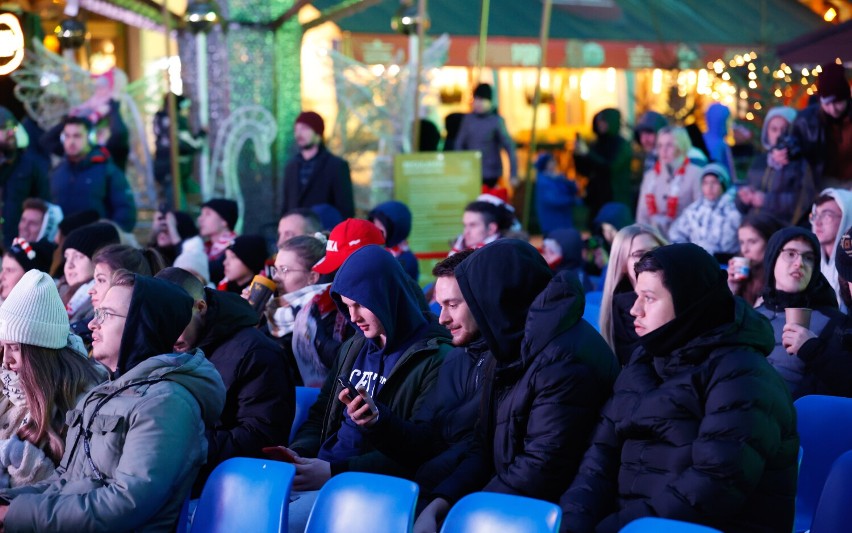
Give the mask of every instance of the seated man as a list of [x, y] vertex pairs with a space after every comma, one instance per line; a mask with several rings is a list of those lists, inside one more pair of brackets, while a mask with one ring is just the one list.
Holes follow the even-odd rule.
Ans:
[[183, 354], [172, 354], [172, 347], [191, 319], [192, 299], [186, 292], [170, 283], [117, 270], [111, 285], [89, 326], [93, 333], [93, 357], [109, 370], [111, 379], [90, 391], [69, 414], [64, 458], [53, 476], [36, 485], [0, 491], [0, 497], [11, 501], [0, 508], [0, 518], [6, 531], [122, 531], [139, 529], [165, 531], [172, 529], [198, 470], [208, 457], [204, 423], [212, 425], [219, 417], [225, 400], [225, 388], [217, 371], [199, 351]]
[[354, 251], [338, 270], [331, 292], [341, 311], [347, 314], [359, 331], [342, 345], [315, 404], [291, 445], [297, 471], [293, 486], [295, 501], [289, 506], [290, 531], [302, 531], [317, 492], [331, 476], [344, 471], [364, 471], [409, 477], [415, 473], [373, 447], [346, 412], [346, 407], [337, 400], [343, 388], [338, 382], [338, 377], [345, 378], [365, 394], [381, 402], [396, 415], [407, 421], [422, 406], [435, 382], [444, 357], [451, 347], [447, 332], [428, 314], [422, 294], [394, 257], [381, 246], [369, 245]]
[[491, 195], [481, 195], [479, 199], [468, 204], [465, 208], [462, 219], [463, 225], [463, 231], [453, 245], [450, 255], [466, 249], [478, 249], [502, 237], [504, 233], [510, 230], [514, 221], [514, 213], [508, 205]]
[[463, 462], [427, 496], [431, 501], [417, 520], [417, 531], [435, 531], [452, 503], [469, 493], [480, 490], [521, 495], [556, 502], [574, 476], [602, 407], [609, 396], [619, 368], [616, 358], [601, 336], [582, 318], [584, 306], [583, 290], [577, 277], [567, 272], [553, 278], [549, 268], [537, 250], [525, 241], [504, 239], [478, 250], [454, 269], [454, 274], [462, 295], [484, 339], [493, 362], [488, 364], [483, 384], [483, 411], [476, 445], [469, 450]]
[[175, 344], [174, 351], [181, 354], [200, 348], [222, 377], [226, 388], [225, 406], [220, 419], [206, 430], [208, 445], [207, 462], [198, 475], [193, 493], [199, 495], [209, 474], [220, 463], [232, 457], [263, 457], [261, 449], [286, 440], [295, 415], [295, 389], [294, 380], [281, 347], [256, 328], [258, 316], [246, 300], [235, 294], [204, 288], [199, 279], [184, 269], [169, 267], [158, 273], [156, 277], [170, 282], [184, 289], [194, 300], [192, 319]]
[[784, 382], [765, 360], [773, 345], [771, 326], [741, 299], [734, 299], [716, 260], [695, 244], [675, 244], [647, 252], [635, 266], [637, 299], [631, 311], [641, 344], [620, 374], [573, 484], [560, 500], [564, 512], [561, 531], [613, 533], [639, 517], [656, 516], [703, 524], [725, 531], [792, 531], [799, 443], [796, 427], [796, 413]]

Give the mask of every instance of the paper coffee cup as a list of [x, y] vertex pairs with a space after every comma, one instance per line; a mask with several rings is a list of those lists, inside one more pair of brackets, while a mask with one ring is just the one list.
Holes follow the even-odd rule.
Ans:
[[732, 258], [732, 267], [735, 278], [740, 279], [745, 279], [749, 277], [750, 271], [750, 261], [744, 257], [738, 256]]
[[785, 312], [786, 322], [789, 324], [796, 324], [809, 329], [811, 318], [812, 310], [808, 308], [785, 308]]
[[252, 280], [250, 287], [250, 291], [248, 300], [251, 306], [258, 312], [262, 312], [268, 300], [274, 293], [277, 287], [275, 282], [264, 276], [260, 275], [256, 275]]

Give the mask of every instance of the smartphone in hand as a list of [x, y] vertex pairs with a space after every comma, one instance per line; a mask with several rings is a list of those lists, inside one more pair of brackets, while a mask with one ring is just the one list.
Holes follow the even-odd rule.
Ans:
[[354, 399], [360, 395], [358, 391], [354, 386], [349, 379], [344, 376], [338, 376], [338, 381], [342, 387], [346, 388], [351, 399]]
[[289, 450], [282, 446], [273, 446], [271, 447], [266, 447], [262, 448], [262, 452], [269, 458], [278, 461], [286, 462], [291, 463], [295, 463], [295, 456], [291, 454]]

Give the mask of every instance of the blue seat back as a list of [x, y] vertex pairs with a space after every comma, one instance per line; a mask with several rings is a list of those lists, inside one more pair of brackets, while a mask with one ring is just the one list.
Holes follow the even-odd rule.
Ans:
[[257, 533], [275, 533], [286, 530], [290, 491], [295, 473], [295, 468], [292, 464], [276, 461], [241, 457], [226, 460], [215, 468], [206, 482], [193, 518], [191, 533], [222, 533], [238, 531]]
[[451, 508], [444, 522], [441, 533], [558, 533], [562, 513], [560, 507], [550, 502], [519, 496], [484, 492], [477, 492], [464, 497]]
[[833, 533], [847, 530], [846, 527], [852, 527], [852, 451], [844, 453], [834, 462], [824, 485], [814, 516], [810, 533]]
[[810, 529], [819, 499], [831, 467], [835, 460], [846, 451], [852, 450], [852, 399], [838, 397], [813, 395], [800, 398], [795, 402], [797, 413], [797, 425], [803, 454], [800, 465], [797, 489], [795, 522], [794, 531], [804, 531]]
[[630, 523], [620, 530], [620, 533], [721, 533], [719, 530], [705, 526], [681, 521], [652, 517], [644, 517], [636, 520]]
[[317, 400], [320, 390], [319, 388], [309, 387], [296, 387], [296, 404], [295, 415], [293, 421], [289, 438], [289, 442], [293, 441], [298, 430], [308, 417], [308, 412]]
[[583, 318], [593, 326], [596, 330], [600, 331], [599, 319], [602, 296], [601, 291], [594, 291], [585, 294], [585, 305]]
[[418, 485], [412, 481], [384, 475], [356, 472], [344, 472], [333, 477], [322, 487], [312, 508], [304, 533], [409, 533], [413, 527], [415, 507], [419, 491]]

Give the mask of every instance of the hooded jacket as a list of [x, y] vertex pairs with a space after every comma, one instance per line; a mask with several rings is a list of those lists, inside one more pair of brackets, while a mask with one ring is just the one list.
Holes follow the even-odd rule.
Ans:
[[[681, 247], [664, 260], [664, 283], [672, 292], [676, 318], [639, 339], [641, 344], [619, 376], [573, 484], [560, 500], [563, 509], [562, 532], [615, 532], [639, 517], [656, 516], [709, 525], [725, 532], [788, 532], [792, 527], [797, 474], [798, 441], [794, 406], [782, 380], [764, 358], [773, 346], [771, 328], [762, 317], [741, 300], [733, 298], [714, 259], [693, 244], [660, 247], [654, 254]], [[685, 249], [685, 261], [672, 257]], [[682, 274], [691, 266], [690, 275]]]
[[841, 319], [842, 315], [838, 310], [836, 297], [818, 267], [814, 266], [810, 281], [802, 292], [793, 294], [777, 290], [774, 269], [784, 245], [794, 239], [804, 239], [810, 244], [815, 254], [820, 247], [815, 235], [810, 231], [797, 227], [781, 229], [774, 234], [767, 244], [764, 260], [764, 269], [767, 279], [763, 294], [764, 302], [756, 309], [769, 320], [773, 328], [775, 344], [768, 360], [786, 382], [794, 398], [798, 398], [812, 390], [814, 377], [806, 362], [795, 354], [789, 354], [781, 341], [784, 327], [786, 323], [785, 308], [792, 307], [805, 307], [813, 310], [809, 329], [818, 337], [833, 318]]
[[585, 300], [578, 279], [566, 271], [553, 279], [545, 262], [534, 248], [524, 241], [504, 239], [479, 250], [455, 268], [456, 280], [494, 360], [487, 370], [483, 390], [483, 413], [480, 418], [479, 441], [455, 472], [435, 489], [434, 494], [452, 502], [470, 492], [480, 490], [523, 495], [555, 502], [572, 480], [602, 406], [609, 396], [619, 365], [603, 339], [582, 317]]
[[[828, 188], [819, 193], [818, 197], [826, 195], [832, 197], [837, 204], [842, 214], [836, 237], [831, 249], [834, 253], [843, 234], [852, 224], [852, 192], [844, 189]], [[822, 246], [819, 246], [820, 266], [820, 270], [833, 289], [840, 306], [841, 311], [846, 311], [846, 307], [842, 302], [840, 295], [840, 282], [838, 276], [837, 270], [834, 264], [834, 255], [830, 256], [826, 254]], [[815, 203], [811, 208], [812, 213], [816, 208]]]
[[[224, 405], [225, 389], [219, 374], [200, 352], [172, 354], [170, 349], [190, 320], [192, 300], [182, 289], [165, 281], [137, 276], [119, 352], [118, 370], [113, 379], [98, 386], [88, 393], [65, 418], [69, 426], [64, 455], [55, 474], [43, 483], [2, 492], [2, 496], [11, 499], [4, 526], [11, 531], [169, 531], [173, 529], [183, 502], [200, 467], [207, 459], [205, 424], [211, 425], [218, 419]], [[91, 427], [91, 463], [87, 457], [83, 435]], [[93, 463], [103, 477], [102, 483], [89, 465]]]
[[292, 449], [303, 456], [312, 457], [335, 450], [340, 431], [357, 442], [360, 452], [343, 459], [331, 461], [332, 475], [346, 470], [374, 472], [400, 476], [411, 476], [415, 472], [377, 450], [365, 439], [358, 441], [357, 427], [342, 428], [344, 424], [352, 424], [345, 414], [345, 406], [336, 399], [342, 389], [336, 378], [344, 375], [356, 385], [367, 378], [354, 365], [368, 353], [378, 360], [396, 359], [396, 363], [378, 373], [387, 379], [379, 386], [380, 380], [371, 381], [368, 389], [376, 401], [386, 406], [397, 416], [408, 421], [424, 403], [437, 378], [444, 356], [451, 350], [450, 335], [429, 315], [422, 293], [393, 257], [382, 246], [368, 245], [352, 253], [338, 271], [331, 289], [333, 298], [342, 312], [349, 316], [348, 310], [341, 300], [342, 295], [352, 299], [376, 315], [386, 333], [386, 345], [380, 348], [374, 340], [368, 339], [359, 331], [343, 344], [314, 405], [291, 445]]
[[407, 274], [411, 276], [416, 282], [419, 278], [419, 266], [416, 258], [409, 248], [407, 242], [412, 226], [412, 213], [406, 204], [398, 201], [388, 201], [377, 205], [369, 214], [367, 218], [371, 221], [379, 220], [386, 230], [386, 247], [398, 260]]
[[[819, 103], [811, 105], [799, 112], [793, 124], [792, 133], [798, 140], [802, 148], [803, 156], [809, 162], [814, 173], [818, 188], [838, 186], [848, 186], [848, 177], [827, 175], [826, 167], [841, 167], [841, 161], [827, 161], [831, 157], [837, 157], [840, 140], [831, 138], [831, 130], [845, 125], [848, 133], [849, 124], [852, 120], [852, 98], [847, 100], [846, 110], [839, 119], [835, 119], [823, 112]], [[834, 148], [828, 145], [834, 143]]]
[[729, 108], [725, 105], [717, 102], [709, 106], [705, 115], [707, 130], [703, 135], [703, 137], [708, 153], [711, 162], [716, 162], [720, 164], [730, 171], [733, 163], [730, 159], [730, 148], [725, 140], [728, 134], [728, 120], [731, 114]]
[[136, 224], [137, 215], [134, 195], [124, 174], [116, 165], [104, 148], [95, 146], [80, 162], [71, 162], [66, 156], [53, 171], [50, 178], [52, 201], [61, 207], [66, 217], [90, 209], [96, 210], [101, 218], [106, 218], [116, 222], [124, 231], [131, 232]]
[[580, 233], [576, 230], [572, 228], [565, 228], [552, 231], [547, 234], [546, 239], [551, 239], [561, 248], [561, 258], [558, 263], [549, 265], [554, 274], [567, 270], [571, 272], [579, 278], [584, 292], [589, 292], [594, 289], [593, 284], [588, 275], [584, 272], [584, 268], [583, 252], [585, 248], [585, 244]]
[[226, 389], [224, 409], [219, 419], [207, 430], [208, 450], [207, 461], [194, 485], [199, 492], [210, 473], [220, 463], [232, 457], [263, 457], [261, 448], [286, 442], [295, 412], [295, 384], [281, 347], [255, 328], [258, 322], [258, 316], [249, 304], [238, 295], [205, 288], [206, 314], [204, 318], [206, 324], [199, 346], [221, 376]]
[[[621, 114], [619, 110], [612, 108], [607, 108], [596, 114], [593, 119], [592, 128], [596, 136], [595, 142], [590, 145], [588, 153], [583, 155], [575, 154], [574, 159], [577, 171], [589, 178], [586, 199], [590, 211], [593, 215], [607, 202], [614, 201], [626, 204], [632, 203], [630, 179], [631, 175], [630, 167], [632, 156], [632, 150], [629, 142], [620, 136]], [[599, 130], [599, 120], [603, 120], [607, 125], [606, 131]]]

